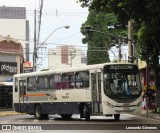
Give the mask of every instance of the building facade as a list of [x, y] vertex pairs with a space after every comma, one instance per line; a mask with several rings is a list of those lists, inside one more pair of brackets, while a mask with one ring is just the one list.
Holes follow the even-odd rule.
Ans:
[[10, 36], [4, 37], [0, 36], [0, 108], [11, 108], [12, 106], [12, 93], [13, 79], [13, 75], [18, 73], [22, 72], [24, 58], [23, 55], [23, 49], [21, 43], [16, 40], [12, 39]]
[[48, 69], [64, 68], [69, 67], [79, 66], [86, 65], [86, 57], [82, 51], [82, 49], [75, 48], [74, 46], [69, 45], [66, 45], [62, 46], [58, 46], [55, 48], [49, 49], [48, 52]]
[[24, 54], [24, 59], [25, 61], [29, 61], [29, 22], [26, 18], [26, 8], [24, 7], [9, 7], [3, 6], [1, 7], [0, 8], [0, 35], [3, 36], [7, 36], [9, 35], [13, 38], [19, 41], [22, 45], [23, 50]]

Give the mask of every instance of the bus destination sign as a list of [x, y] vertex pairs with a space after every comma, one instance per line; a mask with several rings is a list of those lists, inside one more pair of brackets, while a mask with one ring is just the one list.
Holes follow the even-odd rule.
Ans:
[[117, 65], [106, 65], [104, 69], [106, 70], [104, 71], [124, 71], [122, 70], [127, 71], [129, 70], [134, 71], [132, 70], [136, 71], [138, 70], [138, 69], [136, 65], [124, 65], [126, 64], [120, 65], [121, 64]]

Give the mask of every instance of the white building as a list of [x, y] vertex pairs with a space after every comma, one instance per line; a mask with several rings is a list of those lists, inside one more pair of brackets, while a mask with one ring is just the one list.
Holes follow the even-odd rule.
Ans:
[[62, 46], [58, 46], [55, 48], [49, 49], [48, 52], [48, 68], [51, 69], [62, 68], [78, 66], [86, 65], [86, 57], [82, 51], [82, 49], [79, 49], [72, 46], [66, 45]]
[[30, 21], [26, 20], [26, 11], [25, 7], [9, 7], [4, 6], [0, 7], [0, 35], [3, 36], [10, 36], [14, 39], [18, 40], [22, 45], [24, 53], [24, 57], [25, 61], [29, 61], [29, 22]]

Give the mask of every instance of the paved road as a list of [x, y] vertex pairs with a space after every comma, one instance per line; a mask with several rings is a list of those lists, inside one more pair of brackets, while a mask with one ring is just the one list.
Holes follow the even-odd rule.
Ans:
[[158, 124], [160, 123], [160, 119], [145, 118], [145, 117], [138, 116], [127, 114], [122, 114], [119, 121], [115, 121], [113, 117], [97, 116], [91, 116], [91, 120], [89, 121], [85, 121], [84, 119], [80, 119], [79, 116], [80, 115], [73, 115], [71, 119], [67, 120], [63, 120], [59, 115], [51, 115], [50, 114], [49, 119], [45, 120], [37, 120], [33, 115], [23, 114], [22, 115], [18, 115], [4, 116], [0, 117], [0, 124], [34, 124]]
[[[20, 115], [4, 116], [0, 117], [0, 124], [3, 125], [9, 125], [16, 126], [18, 127], [12, 129], [15, 129], [20, 128], [20, 131], [23, 127], [24, 131], [26, 128], [28, 131], [28, 127], [29, 125], [29, 129], [36, 128], [39, 130], [47, 130], [47, 129], [51, 130], [57, 131], [62, 130], [62, 132], [66, 132], [70, 130], [78, 130], [76, 131], [83, 130], [87, 131], [92, 130], [94, 130], [95, 131], [91, 133], [93, 133], [97, 130], [100, 133], [99, 130], [113, 130], [118, 133], [119, 130], [122, 130], [122, 132], [127, 130], [133, 132], [133, 129], [132, 131], [127, 129], [128, 128], [135, 128], [133, 127], [139, 128], [143, 128], [150, 127], [154, 128], [155, 127], [160, 128], [160, 125], [156, 125], [158, 124], [160, 124], [160, 120], [150, 119], [152, 118], [146, 118], [139, 116], [131, 115], [127, 114], [121, 115], [120, 119], [119, 121], [115, 121], [113, 117], [95, 116], [91, 116], [91, 120], [89, 121], [85, 121], [84, 119], [80, 119], [79, 116], [80, 115], [73, 115], [71, 119], [69, 120], [63, 120], [60, 116], [56, 115], [50, 115], [48, 120], [38, 120], [33, 117], [35, 116], [23, 114], [25, 115]], [[142, 133], [147, 131], [151, 132], [147, 129], [148, 130], [142, 130], [138, 129], [137, 131]], [[160, 130], [154, 130], [153, 128], [152, 133], [156, 132], [158, 133]], [[38, 126], [36, 127], [30, 127], [32, 126]], [[146, 126], [147, 127], [142, 127], [142, 126]], [[155, 125], [151, 125], [151, 124], [155, 124]], [[2, 128], [1, 126], [0, 129]]]

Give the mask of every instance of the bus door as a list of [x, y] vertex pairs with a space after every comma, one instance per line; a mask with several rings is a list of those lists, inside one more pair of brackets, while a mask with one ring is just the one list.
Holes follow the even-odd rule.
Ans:
[[24, 102], [25, 102], [26, 88], [26, 80], [19, 80], [19, 108], [20, 112], [24, 112], [26, 110], [25, 107]]
[[92, 87], [91, 85], [92, 89], [92, 107], [93, 113], [98, 113], [102, 112], [102, 107], [101, 92], [101, 73], [91, 73], [91, 83]]

